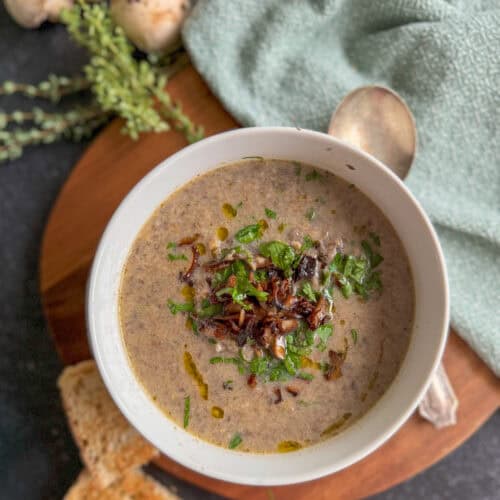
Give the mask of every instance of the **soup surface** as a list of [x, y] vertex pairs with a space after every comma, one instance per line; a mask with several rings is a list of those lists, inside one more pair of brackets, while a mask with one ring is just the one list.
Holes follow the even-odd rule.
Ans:
[[224, 447], [253, 452], [291, 451], [337, 434], [369, 410], [392, 383], [408, 348], [414, 312], [414, 291], [408, 260], [401, 242], [385, 216], [365, 195], [333, 174], [297, 163], [256, 158], [240, 161], [199, 176], [168, 197], [142, 228], [130, 251], [123, 274], [120, 292], [120, 319], [124, 343], [135, 374], [156, 404], [175, 422], [200, 438]]

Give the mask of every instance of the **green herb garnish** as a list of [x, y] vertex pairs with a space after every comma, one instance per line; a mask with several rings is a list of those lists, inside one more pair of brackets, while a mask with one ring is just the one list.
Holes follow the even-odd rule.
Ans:
[[189, 423], [190, 415], [190, 396], [186, 396], [184, 399], [184, 417], [183, 422], [184, 428], [187, 428]]
[[262, 282], [267, 280], [267, 271], [264, 269], [259, 269], [255, 271], [254, 272], [254, 280], [257, 282]]
[[249, 225], [241, 229], [236, 233], [235, 237], [238, 242], [246, 244], [250, 243], [262, 237], [263, 231], [264, 229], [262, 225], [258, 223], [256, 224]]
[[312, 170], [312, 171], [307, 174], [306, 173], [305, 180], [307, 181], [318, 180], [322, 178], [322, 175], [317, 172], [316, 170]]
[[267, 371], [268, 365], [268, 359], [264, 356], [260, 357], [256, 356], [251, 360], [249, 364], [249, 368], [251, 373], [257, 375], [262, 375]]
[[177, 243], [173, 242], [169, 242], [166, 247], [168, 249], [173, 249], [177, 247]]
[[317, 214], [316, 215], [316, 210], [312, 207], [311, 207], [306, 211], [305, 216], [309, 221], [310, 221], [314, 220]]
[[310, 381], [314, 379], [314, 375], [311, 374], [306, 372], [301, 372], [297, 373], [296, 377], [301, 379], [304, 380]]
[[[186, 323], [186, 326], [191, 328], [193, 332], [195, 335], [199, 335], [199, 331], [198, 326], [196, 322], [191, 313], [188, 314], [188, 319]], [[208, 339], [210, 341], [209, 342], [214, 339]]]
[[380, 236], [373, 232], [369, 232], [369, 235], [373, 242], [378, 246], [382, 245], [381, 244]]
[[310, 282], [305, 282], [302, 286], [301, 290], [301, 294], [312, 302], [316, 302], [316, 295], [314, 291]]
[[193, 312], [194, 310], [194, 303], [192, 302], [180, 303], [176, 303], [171, 300], [168, 300], [168, 306], [169, 308], [171, 313], [175, 315], [179, 312]]
[[270, 242], [262, 243], [259, 248], [259, 252], [265, 257], [270, 258], [273, 264], [280, 269], [283, 270], [286, 276], [291, 276], [292, 272], [292, 267], [295, 262], [297, 256], [295, 251], [291, 246], [279, 241], [272, 241]]
[[353, 341], [354, 344], [356, 344], [358, 339], [358, 331], [355, 329], [351, 329], [351, 334]]
[[371, 247], [368, 241], [364, 240], [360, 243], [369, 261], [372, 268], [376, 268], [384, 259], [383, 258], [380, 254], [374, 252]]
[[319, 338], [319, 342], [317, 347], [320, 351], [324, 351], [326, 348], [328, 339], [332, 336], [333, 332], [333, 326], [330, 324], [326, 324], [317, 328], [313, 333]]
[[246, 308], [248, 307], [244, 301], [248, 296], [252, 296], [261, 301], [265, 301], [269, 293], [259, 290], [250, 283], [249, 278], [249, 274], [243, 261], [237, 260], [232, 263], [229, 267], [230, 267], [229, 271], [226, 271], [227, 277], [234, 275], [236, 278], [236, 286], [232, 287], [226, 287], [221, 289], [216, 292], [216, 296], [220, 297], [223, 295], [231, 295], [234, 302]]
[[212, 317], [221, 314], [223, 309], [223, 304], [212, 304], [208, 299], [204, 299], [201, 304], [201, 307], [198, 313], [198, 316], [203, 319]]
[[305, 235], [303, 239], [303, 242], [301, 246], [300, 251], [302, 253], [308, 250], [314, 246], [314, 242], [310, 236], [309, 235]]
[[235, 433], [237, 434], [234, 434], [229, 443], [228, 446], [229, 449], [234, 449], [240, 445], [242, 441], [242, 438], [240, 434], [239, 433]]
[[272, 219], [276, 219], [277, 215], [276, 212], [268, 208], [265, 208], [265, 213], [268, 218]]
[[244, 374], [246, 372], [244, 359], [241, 356], [237, 357], [224, 357], [216, 356], [218, 357], [213, 357], [209, 360], [210, 364], [217, 364], [221, 363], [228, 364], [233, 364], [237, 366], [240, 373], [240, 374]]
[[377, 266], [383, 261], [383, 257], [377, 253], [374, 253], [368, 242], [363, 241], [362, 246], [366, 256], [359, 257], [337, 253], [329, 265], [328, 270], [330, 276], [326, 275], [324, 281], [326, 285], [332, 275], [335, 279], [335, 283], [341, 290], [344, 297], [348, 298], [355, 293], [366, 299], [369, 291], [382, 289], [382, 285], [379, 272], [372, 269]]
[[175, 261], [182, 260], [186, 261], [188, 260], [185, 254], [178, 254], [168, 253], [168, 256], [167, 256], [170, 261]]

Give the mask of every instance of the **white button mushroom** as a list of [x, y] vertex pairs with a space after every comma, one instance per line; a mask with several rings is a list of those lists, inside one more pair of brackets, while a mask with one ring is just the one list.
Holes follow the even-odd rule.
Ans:
[[177, 41], [182, 24], [192, 6], [190, 0], [110, 0], [111, 14], [114, 20], [124, 31], [129, 39], [142, 51], [152, 53], [159, 53], [163, 52]]
[[41, 25], [44, 21], [48, 20], [56, 23], [59, 19], [59, 15], [62, 9], [69, 8], [73, 5], [73, 0], [4, 0], [4, 4], [6, 9], [15, 21], [20, 25], [27, 28], [36, 28]]

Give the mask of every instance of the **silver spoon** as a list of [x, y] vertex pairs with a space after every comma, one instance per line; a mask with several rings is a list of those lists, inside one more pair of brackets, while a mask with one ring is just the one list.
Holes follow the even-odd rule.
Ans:
[[[368, 86], [358, 88], [351, 92], [342, 100], [333, 114], [328, 129], [328, 133], [361, 149], [377, 158], [402, 179], [406, 178], [415, 157], [417, 138], [415, 120], [408, 106], [396, 92], [382, 86]], [[419, 414], [438, 428], [455, 424], [458, 401], [442, 364], [438, 368], [426, 393], [419, 406]]]

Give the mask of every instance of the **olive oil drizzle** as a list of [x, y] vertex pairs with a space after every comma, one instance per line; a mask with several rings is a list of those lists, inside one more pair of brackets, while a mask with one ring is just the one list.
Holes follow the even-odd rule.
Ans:
[[188, 374], [194, 379], [198, 386], [199, 392], [201, 397], [206, 400], [208, 399], [208, 386], [205, 382], [194, 361], [190, 353], [186, 351], [184, 353], [184, 366]]

